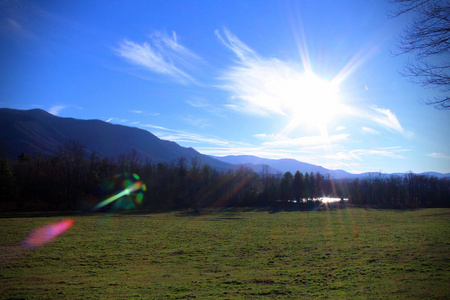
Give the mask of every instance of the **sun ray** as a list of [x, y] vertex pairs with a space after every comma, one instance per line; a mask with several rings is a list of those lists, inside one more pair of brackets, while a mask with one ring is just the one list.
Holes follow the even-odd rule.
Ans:
[[288, 135], [303, 123], [310, 127], [315, 127], [324, 136], [328, 136], [327, 124], [342, 112], [338, 86], [334, 83], [323, 79], [309, 71], [295, 78], [292, 82], [288, 82], [283, 85], [283, 92], [280, 98], [285, 112], [287, 112], [289, 120], [286, 126], [281, 130], [280, 135], [284, 136]]

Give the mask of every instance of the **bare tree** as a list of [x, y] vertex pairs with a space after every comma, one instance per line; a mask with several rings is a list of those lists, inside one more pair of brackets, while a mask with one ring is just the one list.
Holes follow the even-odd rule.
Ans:
[[405, 54], [413, 54], [415, 59], [409, 59], [403, 70], [400, 73], [404, 76], [410, 78], [413, 83], [419, 84], [425, 87], [431, 87], [439, 89], [444, 95], [425, 101], [426, 104], [433, 105], [438, 109], [450, 109], [450, 29], [450, 0], [389, 0], [392, 4], [396, 5], [396, 10], [390, 13], [392, 17], [396, 17], [406, 14], [413, 14], [412, 22], [405, 29], [399, 38], [399, 50], [398, 55]]

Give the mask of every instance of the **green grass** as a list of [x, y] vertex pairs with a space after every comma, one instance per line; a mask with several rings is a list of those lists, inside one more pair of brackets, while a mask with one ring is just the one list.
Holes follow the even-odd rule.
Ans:
[[218, 211], [196, 216], [189, 216], [179, 213], [149, 214], [128, 214], [77, 216], [73, 227], [49, 244], [33, 250], [23, 250], [19, 245], [31, 230], [43, 225], [62, 220], [66, 217], [0, 218], [0, 298], [53, 298], [142, 298], [161, 299], [208, 298], [231, 299], [316, 298], [387, 299], [426, 298], [445, 299], [450, 297], [450, 209], [425, 209], [412, 211], [345, 209], [330, 211], [295, 212]]

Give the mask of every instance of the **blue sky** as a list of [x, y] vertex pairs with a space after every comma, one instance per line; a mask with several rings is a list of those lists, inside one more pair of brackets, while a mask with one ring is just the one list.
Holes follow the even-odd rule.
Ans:
[[392, 19], [386, 14], [390, 7], [387, 1], [234, 1], [226, 0], [204, 1], [11, 1], [0, 1], [0, 57], [1, 67], [0, 106], [21, 109], [42, 108], [58, 116], [102, 120], [112, 123], [143, 128], [162, 138], [196, 149], [202, 153], [219, 156], [245, 154], [269, 158], [292, 158], [334, 169], [341, 169], [354, 173], [370, 171], [393, 172], [450, 172], [449, 112], [437, 110], [420, 102], [436, 95], [436, 91], [413, 85], [398, 73], [409, 56], [395, 56], [396, 39], [411, 17]]

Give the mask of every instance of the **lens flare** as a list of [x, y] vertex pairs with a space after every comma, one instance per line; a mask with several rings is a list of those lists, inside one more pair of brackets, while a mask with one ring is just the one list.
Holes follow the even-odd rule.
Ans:
[[135, 204], [142, 204], [143, 200], [143, 191], [146, 191], [146, 186], [141, 180], [140, 182], [140, 177], [136, 174], [129, 175], [125, 173], [126, 174], [119, 174], [114, 177], [114, 181], [112, 185], [119, 185], [122, 190], [118, 193], [104, 200], [93, 207], [93, 211], [97, 210], [119, 199], [124, 200], [119, 202], [117, 206], [120, 208], [130, 209], [135, 208]]
[[[127, 174], [119, 174], [114, 177], [114, 181], [111, 187], [115, 184], [119, 183], [122, 190], [118, 193], [98, 203], [92, 210], [97, 210], [121, 198], [126, 198], [119, 206], [126, 209], [134, 208], [136, 204], [141, 204], [143, 200], [143, 191], [146, 191], [146, 185], [142, 182], [137, 174], [133, 174], [130, 176]], [[68, 219], [55, 223], [43, 226], [33, 231], [23, 243], [23, 248], [33, 248], [40, 247], [52, 241], [58, 236], [71, 228], [74, 223], [74, 219]]]
[[128, 188], [127, 188], [119, 193], [101, 202], [94, 207], [93, 210], [96, 210], [107, 205], [112, 202], [124, 196], [129, 195], [133, 192], [136, 191], [140, 190], [143, 185], [140, 181], [133, 184]]
[[43, 226], [33, 231], [28, 238], [24, 241], [23, 245], [27, 248], [33, 248], [42, 246], [50, 242], [58, 236], [70, 228], [74, 223], [74, 219], [67, 219], [60, 222], [55, 223]]

